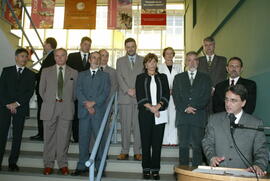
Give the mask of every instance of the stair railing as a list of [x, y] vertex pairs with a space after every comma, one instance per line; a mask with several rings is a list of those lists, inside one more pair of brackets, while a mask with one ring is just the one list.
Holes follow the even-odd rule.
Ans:
[[[115, 131], [118, 115], [117, 92], [115, 95], [111, 97], [101, 124], [95, 143], [88, 161], [84, 164], [89, 168], [89, 181], [100, 181], [102, 176], [103, 171], [105, 166], [105, 163], [109, 149], [110, 144], [113, 136], [113, 132]], [[104, 140], [106, 137], [107, 139], [104, 148], [104, 150], [99, 150], [103, 151], [102, 160], [101, 158], [100, 164], [96, 178], [94, 177], [95, 161], [98, 149], [101, 144], [102, 136]], [[113, 113], [110, 130], [108, 136], [104, 135], [105, 128], [107, 124], [109, 124], [110, 117], [112, 111]], [[111, 106], [115, 105], [114, 106], [114, 107]]]
[[[12, 15], [23, 34], [23, 35], [26, 39], [34, 54], [38, 61], [34, 64], [33, 63], [32, 67], [39, 63], [41, 61], [36, 52], [33, 46], [24, 29], [19, 21], [19, 20], [14, 11], [9, 1], [7, 0], [3, 0], [2, 3], [2, 9], [3, 7], [4, 8], [6, 4], [12, 14]], [[42, 46], [44, 49], [44, 45], [42, 40], [31, 18], [23, 0], [20, 0], [22, 6], [26, 14], [29, 19], [32, 26], [35, 31]], [[2, 10], [2, 17], [4, 14], [3, 9]]]

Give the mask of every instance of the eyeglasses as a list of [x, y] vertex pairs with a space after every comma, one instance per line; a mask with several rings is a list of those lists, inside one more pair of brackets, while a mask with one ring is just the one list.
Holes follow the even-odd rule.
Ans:
[[227, 102], [236, 103], [242, 101], [239, 99], [233, 99], [225, 98], [224, 101]]

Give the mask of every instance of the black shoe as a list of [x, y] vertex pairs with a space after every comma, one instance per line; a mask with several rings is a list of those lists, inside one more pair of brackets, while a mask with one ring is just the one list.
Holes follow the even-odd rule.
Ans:
[[41, 141], [43, 141], [43, 137], [41, 135], [37, 134], [38, 135], [32, 136], [31, 135], [30, 140]]
[[143, 171], [143, 179], [149, 180], [150, 178], [150, 171]]
[[160, 180], [160, 176], [159, 173], [155, 173], [157, 174], [152, 174], [153, 180]]
[[8, 171], [19, 171], [19, 167], [15, 164], [10, 164], [8, 168]]
[[71, 176], [87, 176], [87, 170], [80, 170], [76, 169], [75, 171], [71, 173]]

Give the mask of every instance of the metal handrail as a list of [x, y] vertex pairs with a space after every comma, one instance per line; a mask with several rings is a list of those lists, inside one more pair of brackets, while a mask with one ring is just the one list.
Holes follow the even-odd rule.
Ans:
[[40, 60], [30, 41], [23, 28], [20, 23], [18, 18], [14, 12], [14, 11], [9, 1], [7, 0], [8, 1], [4, 1], [7, 3], [8, 7], [10, 10], [12, 14], [12, 15], [20, 29], [25, 37], [27, 41], [32, 49], [34, 54], [39, 62]]
[[[88, 168], [89, 166], [89, 181], [95, 181], [93, 180], [100, 181], [102, 176], [102, 175], [105, 164], [106, 157], [108, 152], [110, 143], [117, 120], [118, 114], [117, 96], [117, 92], [114, 96], [112, 96], [110, 100], [103, 118], [94, 146], [92, 150], [92, 152], [88, 160], [85, 164]], [[114, 103], [113, 120], [111, 126], [109, 134], [107, 138], [105, 148], [104, 148], [102, 157], [100, 165], [96, 179], [94, 177], [95, 160], [97, 153], [98, 149], [100, 145], [103, 133], [104, 133], [105, 127], [109, 119], [109, 116], [112, 110], [112, 105], [114, 101]]]

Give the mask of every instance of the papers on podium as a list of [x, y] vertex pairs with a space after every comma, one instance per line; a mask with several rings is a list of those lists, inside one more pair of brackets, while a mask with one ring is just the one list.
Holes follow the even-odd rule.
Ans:
[[155, 116], [155, 125], [166, 123], [168, 122], [168, 111], [166, 110], [158, 112], [160, 113], [160, 116], [158, 117]]
[[249, 172], [244, 169], [231, 168], [219, 167], [202, 166], [198, 166], [198, 168], [193, 170], [193, 172], [205, 173], [210, 174], [226, 175], [239, 176], [250, 177], [254, 177], [257, 176], [253, 173]]

